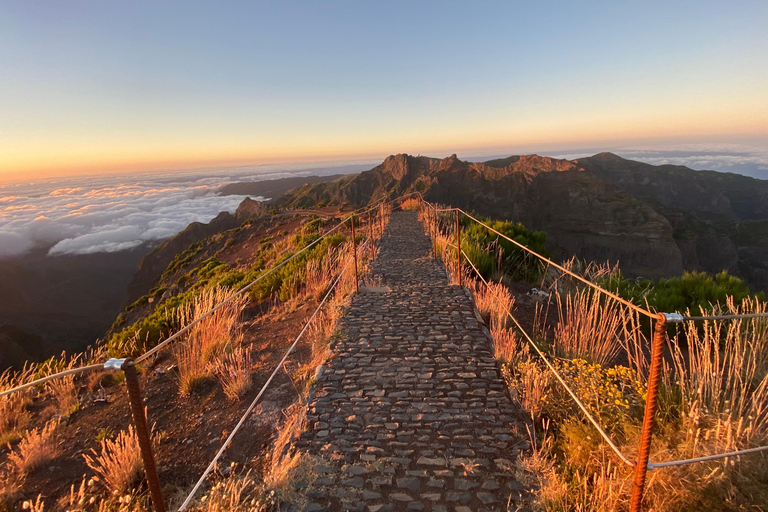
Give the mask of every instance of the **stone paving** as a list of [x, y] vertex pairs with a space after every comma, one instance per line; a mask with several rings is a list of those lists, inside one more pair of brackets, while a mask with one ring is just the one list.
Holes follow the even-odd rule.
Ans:
[[326, 461], [315, 469], [320, 476], [305, 489], [308, 502], [305, 511], [327, 510], [464, 512], [486, 510], [526, 510], [530, 494], [515, 477], [515, 458], [529, 448], [523, 415], [511, 401], [490, 348], [490, 339], [467, 291], [449, 283], [443, 264], [430, 258], [430, 241], [413, 211], [394, 212], [385, 231], [379, 256], [372, 268], [372, 276], [381, 280], [381, 288], [365, 290], [355, 297], [339, 329], [346, 334], [333, 348], [333, 354], [314, 386], [308, 406], [308, 430], [303, 433], [298, 446]]

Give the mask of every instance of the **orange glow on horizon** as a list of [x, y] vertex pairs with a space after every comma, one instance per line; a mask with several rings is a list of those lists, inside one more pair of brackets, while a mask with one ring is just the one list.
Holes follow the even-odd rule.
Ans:
[[[717, 116], [710, 112], [696, 112], [669, 118], [665, 116], [639, 113], [619, 119], [597, 114], [588, 119], [554, 120], [548, 116], [518, 124], [491, 123], [471, 129], [467, 125], [443, 126], [430, 132], [419, 128], [406, 129], [394, 135], [392, 131], [361, 133], [351, 137], [334, 134], [316, 136], [305, 131], [291, 138], [279, 133], [272, 140], [252, 145], [240, 134], [231, 141], [215, 140], [197, 140], [199, 136], [186, 139], [169, 137], [167, 141], [147, 141], [134, 138], [123, 143], [115, 140], [101, 141], [75, 141], [64, 138], [44, 144], [40, 141], [20, 141], [11, 148], [0, 148], [0, 182], [66, 176], [220, 167], [307, 162], [320, 165], [324, 162], [370, 159], [375, 161], [394, 153], [426, 154], [436, 156], [462, 152], [467, 153], [504, 148], [517, 152], [526, 152], [525, 148], [543, 148], [594, 147], [653, 140], [662, 143], [670, 139], [768, 137], [768, 107], [754, 110], [748, 115]], [[46, 151], [39, 150], [45, 144]]]

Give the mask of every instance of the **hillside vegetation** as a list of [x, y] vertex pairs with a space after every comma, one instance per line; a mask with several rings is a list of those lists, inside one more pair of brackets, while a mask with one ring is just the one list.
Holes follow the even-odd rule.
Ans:
[[[501, 361], [511, 392], [530, 415], [533, 453], [519, 468], [521, 476], [537, 487], [536, 509], [548, 511], [578, 510], [582, 511], [627, 510], [635, 471], [613, 453], [506, 312], [511, 311], [531, 338], [627, 458], [636, 457], [647, 389], [649, 320], [562, 273], [542, 272], [527, 286], [543, 284], [547, 295], [516, 295], [499, 282], [515, 284], [511, 276], [496, 271], [486, 287], [469, 267], [465, 267], [463, 282], [472, 290], [477, 306], [491, 329], [496, 357]], [[768, 319], [681, 323], [673, 328], [664, 368], [651, 461], [658, 462], [725, 453], [768, 444]], [[655, 470], [650, 474], [644, 501], [649, 510], [691, 511], [706, 510], [761, 510], [768, 505], [768, 458], [763, 452], [734, 458]], [[716, 314], [766, 313], [768, 305], [763, 294], [752, 294], [744, 282], [724, 272], [714, 276], [693, 272], [672, 279], [627, 281], [616, 268], [591, 264], [584, 266], [572, 260], [567, 267], [653, 310]], [[459, 272], [451, 246], [452, 230], [445, 228], [438, 247], [455, 280]], [[505, 259], [494, 239], [482, 245], [476, 238], [472, 259], [482, 267], [483, 257]]]

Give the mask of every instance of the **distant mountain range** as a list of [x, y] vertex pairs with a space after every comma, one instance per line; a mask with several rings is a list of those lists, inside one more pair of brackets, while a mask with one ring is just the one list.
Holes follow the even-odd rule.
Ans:
[[281, 198], [280, 204], [287, 207], [308, 205], [321, 201], [364, 204], [382, 197], [418, 191], [428, 200], [470, 209], [487, 216], [518, 221], [531, 228], [546, 231], [552, 253], [564, 258], [574, 254], [586, 260], [619, 262], [626, 275], [655, 278], [679, 275], [685, 270], [702, 270], [714, 273], [725, 270], [744, 279], [756, 289], [768, 290], [768, 182], [736, 174], [695, 170], [682, 166], [669, 165], [655, 166], [625, 159], [610, 153], [601, 153], [591, 157], [569, 160], [532, 155], [516, 156], [479, 163], [459, 160], [456, 155], [443, 159], [401, 154], [388, 157], [382, 164], [369, 171], [345, 177], [332, 183], [305, 186]]

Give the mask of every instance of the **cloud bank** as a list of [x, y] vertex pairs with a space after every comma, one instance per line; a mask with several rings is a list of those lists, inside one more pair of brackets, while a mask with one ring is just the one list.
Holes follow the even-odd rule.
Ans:
[[54, 255], [120, 251], [133, 248], [148, 242], [159, 241], [173, 236], [194, 221], [207, 222], [223, 211], [234, 212], [243, 196], [218, 196], [214, 187], [202, 185], [191, 186], [132, 183], [108, 186], [60, 188], [37, 195], [15, 195], [0, 198], [0, 257], [20, 256], [37, 246], [50, 247], [49, 254]]
[[172, 237], [193, 222], [208, 222], [222, 211], [233, 213], [245, 197], [237, 195], [218, 195], [218, 189], [224, 184], [240, 181], [256, 181], [314, 174], [321, 175], [362, 170], [373, 165], [345, 163], [326, 167], [299, 165], [248, 166], [224, 169], [214, 168], [167, 173], [146, 173], [133, 176], [98, 176], [48, 180], [34, 183], [16, 183], [0, 187], [0, 259], [20, 256], [37, 247], [48, 247], [50, 255], [81, 254], [121, 251]]

